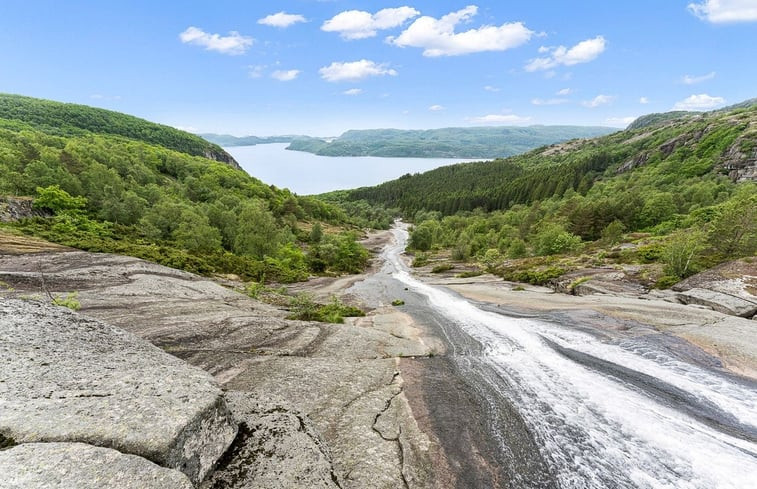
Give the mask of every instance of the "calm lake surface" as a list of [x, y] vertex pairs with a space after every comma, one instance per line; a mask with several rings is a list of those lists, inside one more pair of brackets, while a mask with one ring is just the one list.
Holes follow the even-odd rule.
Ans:
[[374, 185], [397, 178], [407, 173], [418, 173], [449, 164], [481, 160], [436, 158], [395, 158], [373, 157], [326, 157], [304, 152], [285, 150], [287, 143], [253, 145], [223, 148], [235, 158], [246, 172], [268, 184], [272, 184], [282, 188], [287, 188], [300, 195], [318, 194], [334, 190], [355, 188]]

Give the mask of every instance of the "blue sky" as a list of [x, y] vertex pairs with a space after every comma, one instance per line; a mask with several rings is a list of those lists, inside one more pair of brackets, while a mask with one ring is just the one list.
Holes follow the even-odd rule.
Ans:
[[3, 0], [0, 9], [0, 91], [104, 107], [194, 131], [262, 135], [286, 134], [337, 135], [350, 128], [424, 128], [481, 125], [581, 124], [623, 126], [635, 116], [677, 108], [707, 110], [757, 96], [757, 0], [560, 0], [416, 1], [288, 0], [273, 2], [251, 1], [64, 1]]

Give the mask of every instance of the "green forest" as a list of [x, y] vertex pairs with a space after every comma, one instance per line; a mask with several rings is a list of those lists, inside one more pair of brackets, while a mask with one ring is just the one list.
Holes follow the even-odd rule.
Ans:
[[6, 231], [26, 233], [80, 249], [126, 254], [202, 274], [234, 274], [246, 280], [291, 282], [306, 279], [310, 273], [352, 273], [364, 269], [369, 255], [356, 241], [355, 224], [365, 224], [335, 206], [310, 197], [302, 197], [265, 184], [228, 163], [215, 161], [196, 154], [214, 146], [189, 134], [104, 110], [13, 96], [2, 96], [0, 123], [0, 196], [34, 196], [34, 207], [53, 214], [51, 218], [34, 218], [2, 224]]
[[[651, 264], [648, 281], [663, 287], [693, 273], [726, 260], [753, 255], [757, 249], [757, 185], [746, 176], [757, 158], [757, 104], [702, 114], [649, 118], [640, 127], [589, 140], [579, 140], [543, 147], [529, 153], [495, 161], [451, 165], [420, 174], [410, 175], [374, 187], [360, 188], [329, 197], [347, 202], [398, 207], [402, 215], [415, 223], [409, 247], [418, 253], [419, 264], [434, 256], [462, 262], [471, 260], [512, 279], [540, 283], [575, 268], [624, 263]], [[622, 254], [615, 246], [628, 243]]]
[[308, 152], [324, 156], [351, 156], [465, 158], [494, 158], [511, 156], [545, 145], [577, 138], [587, 138], [608, 134], [617, 130], [606, 127], [569, 126], [531, 126], [527, 127], [493, 127], [449, 128], [422, 130], [379, 129], [365, 130], [351, 130], [332, 140], [308, 137], [295, 137], [287, 149]]
[[[150, 143], [192, 155], [204, 157], [237, 165], [232, 157], [217, 145], [209, 142], [195, 135], [167, 126], [150, 122], [143, 119], [120, 113], [76, 104], [71, 104], [7, 94], [0, 94], [0, 120], [4, 120], [2, 127], [13, 121], [23, 124], [30, 129], [37, 129], [47, 134], [63, 136], [76, 136], [90, 133], [115, 135]], [[10, 124], [8, 127], [19, 128], [18, 124]]]

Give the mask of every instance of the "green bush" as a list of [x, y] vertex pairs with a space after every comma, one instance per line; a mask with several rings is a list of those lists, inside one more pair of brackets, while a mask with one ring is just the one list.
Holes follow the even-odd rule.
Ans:
[[508, 281], [529, 283], [535, 285], [545, 285], [551, 280], [559, 277], [566, 273], [565, 269], [558, 267], [550, 267], [545, 269], [508, 270], [503, 274], [503, 278]]
[[36, 208], [48, 209], [56, 213], [63, 211], [78, 210], [84, 209], [87, 203], [87, 199], [81, 196], [73, 197], [69, 193], [62, 189], [57, 184], [43, 188], [41, 187], [36, 187], [37, 197], [32, 205]]
[[419, 252], [415, 254], [415, 255], [411, 266], [415, 268], [421, 267], [427, 265], [429, 261], [429, 256], [427, 253]]
[[290, 300], [290, 308], [291, 314], [286, 318], [291, 319], [332, 323], [344, 323], [344, 317], [357, 317], [366, 315], [363, 311], [356, 307], [343, 304], [335, 295], [328, 304], [320, 304], [313, 301], [312, 297], [308, 294], [299, 294]]
[[446, 263], [442, 263], [434, 266], [431, 271], [431, 273], [441, 273], [454, 269], [454, 266], [450, 264]]

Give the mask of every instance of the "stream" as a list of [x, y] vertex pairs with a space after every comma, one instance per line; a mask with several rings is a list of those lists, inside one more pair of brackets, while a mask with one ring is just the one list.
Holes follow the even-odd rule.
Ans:
[[[584, 325], [559, 323], [546, 317], [523, 317], [470, 301], [453, 292], [415, 279], [401, 258], [407, 239], [407, 230], [401, 224], [393, 230], [395, 241], [382, 252], [383, 270], [350, 289], [364, 298], [385, 302], [399, 297], [406, 301], [405, 311], [445, 341], [447, 350], [442, 359], [464, 385], [476, 407], [475, 413], [459, 413], [460, 420], [473, 416], [485, 426], [491, 453], [485, 454], [499, 473], [483, 482], [469, 474], [458, 487], [564, 488], [597, 488], [744, 489], [757, 486], [757, 386], [753, 382], [687, 361], [653, 341], [622, 335], [609, 336]], [[441, 440], [456, 440], [454, 432], [440, 435]], [[467, 447], [456, 447], [463, 455]], [[427, 365], [443, 365], [437, 361]]]

